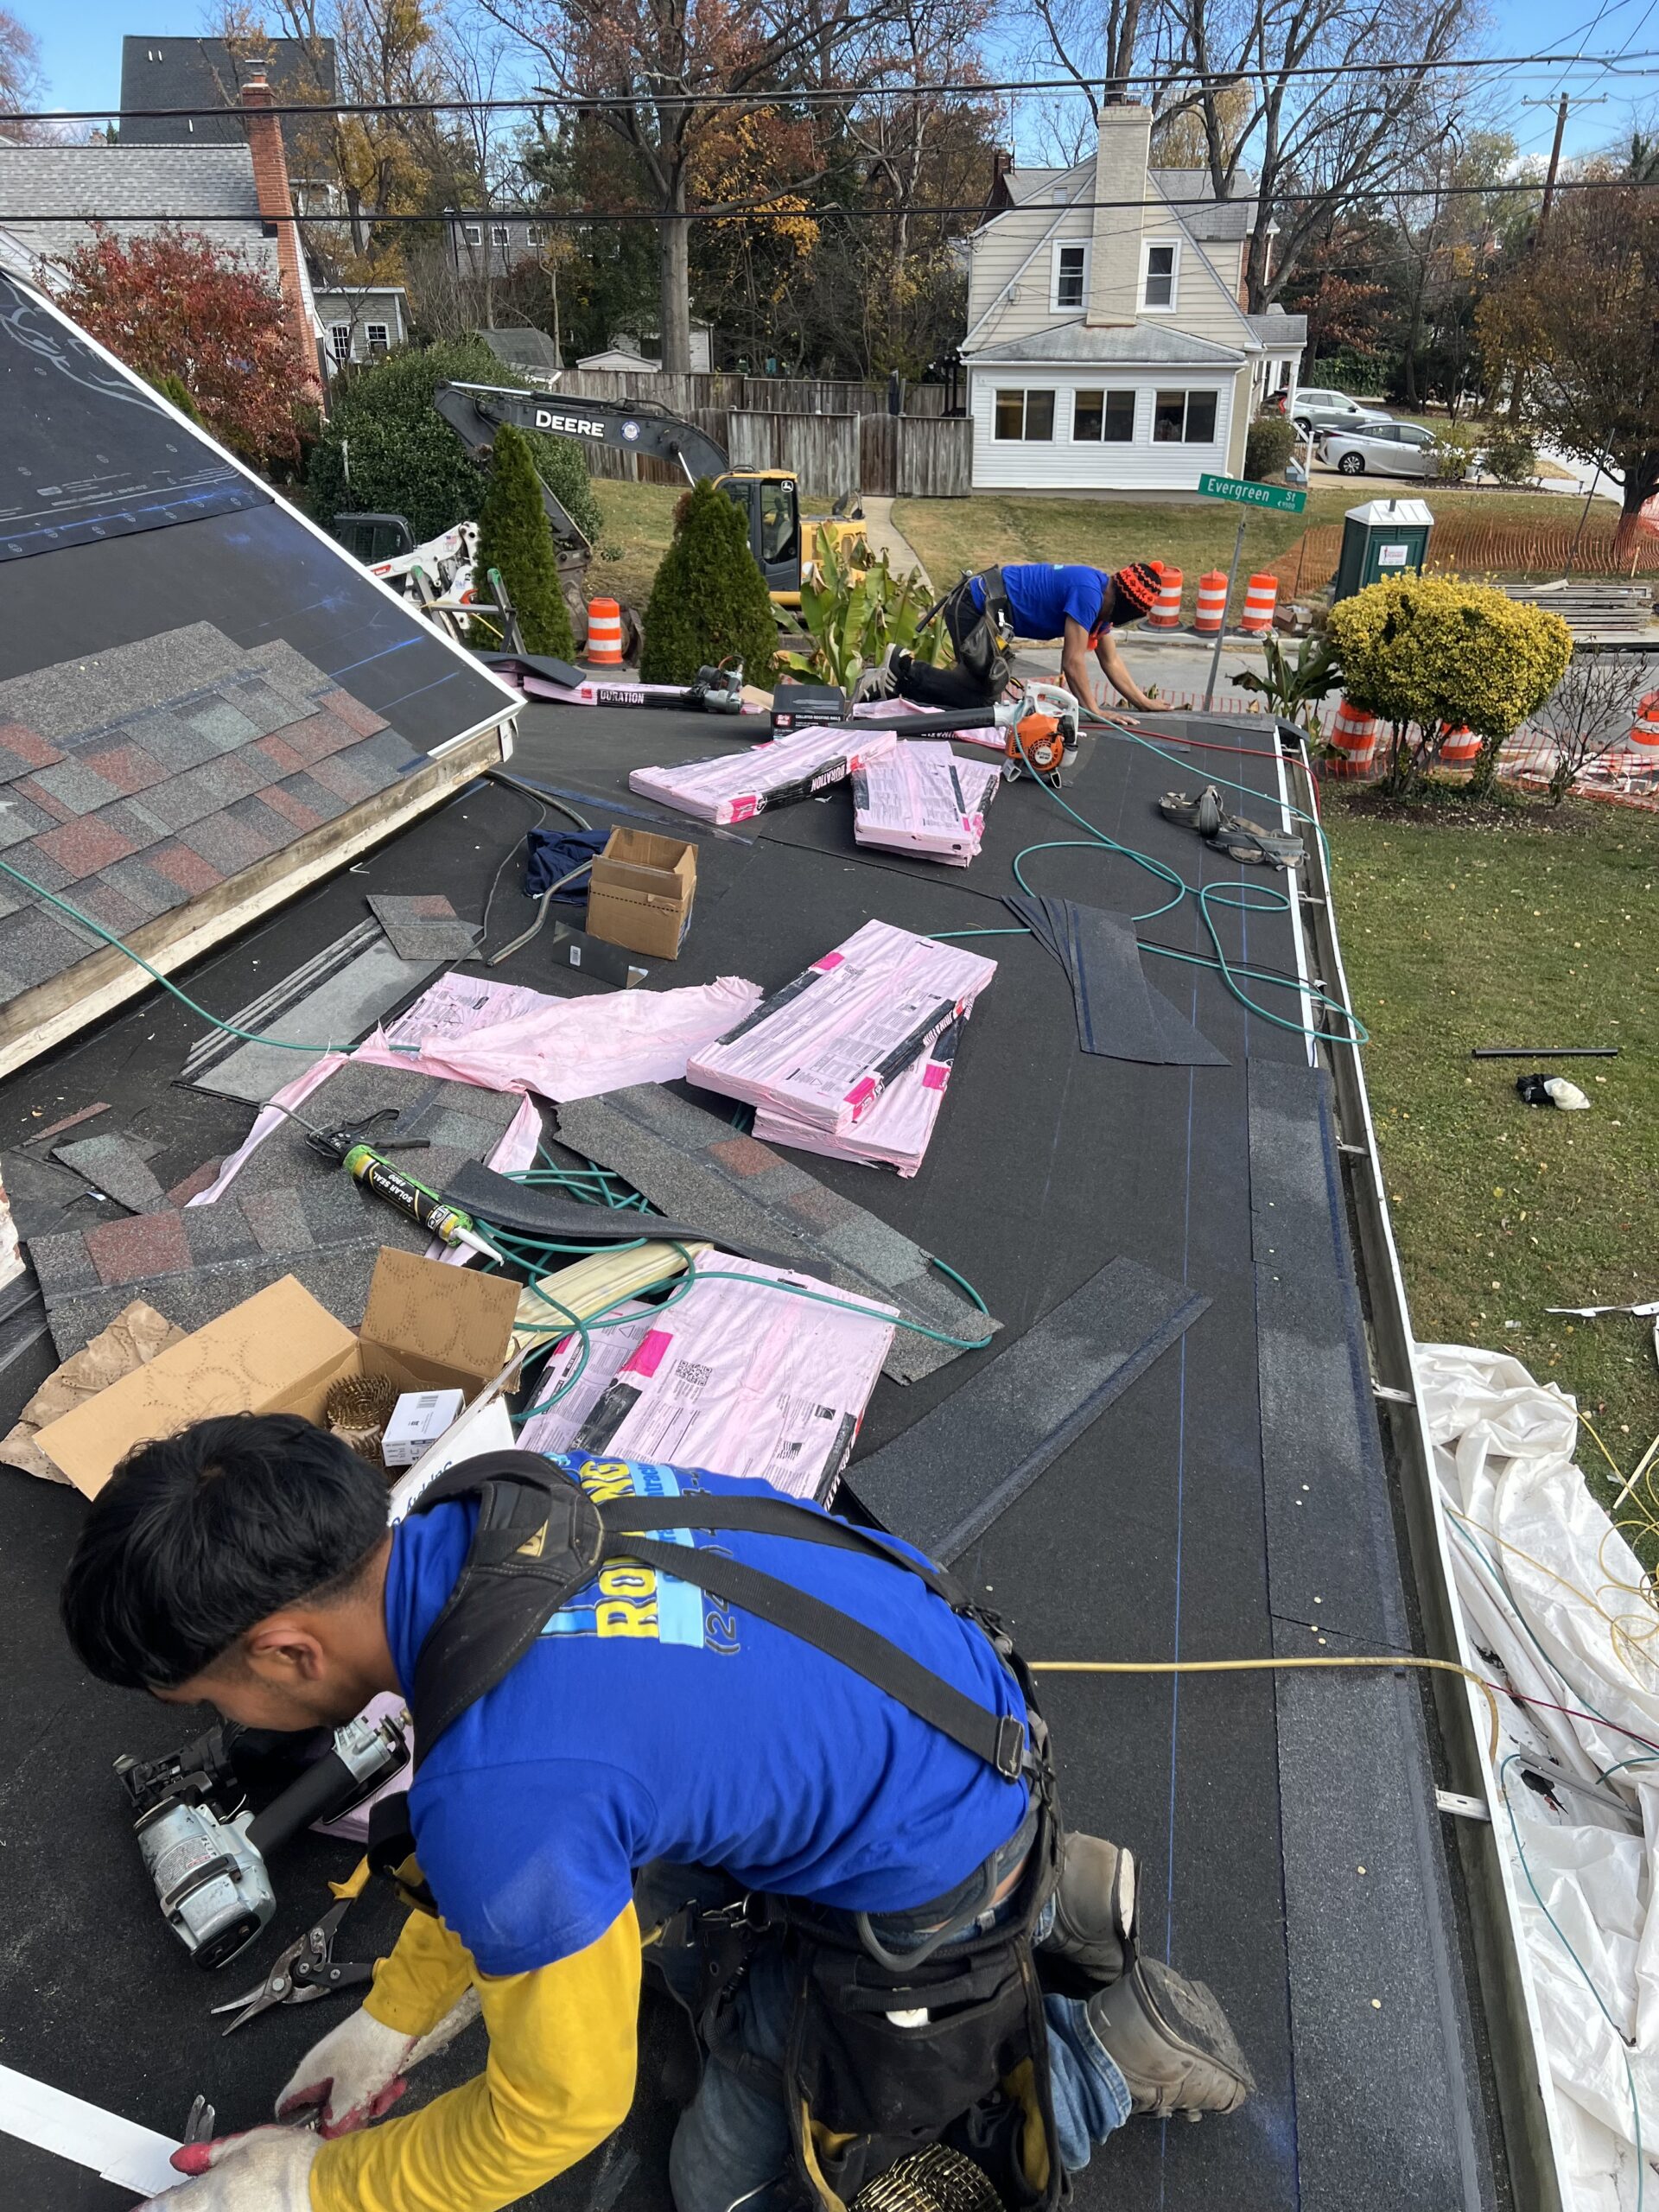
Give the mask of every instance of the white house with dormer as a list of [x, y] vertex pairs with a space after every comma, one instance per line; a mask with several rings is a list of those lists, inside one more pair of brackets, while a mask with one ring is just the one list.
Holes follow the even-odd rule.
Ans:
[[968, 331], [961, 346], [973, 431], [975, 489], [1192, 491], [1205, 471], [1241, 475], [1248, 423], [1267, 396], [1297, 384], [1306, 334], [1306, 317], [1245, 312], [1244, 262], [1256, 206], [1250, 197], [1216, 200], [1208, 171], [1150, 168], [1150, 111], [1126, 99], [1101, 109], [1096, 155], [1070, 168], [1004, 169], [998, 177], [984, 222], [968, 241]]

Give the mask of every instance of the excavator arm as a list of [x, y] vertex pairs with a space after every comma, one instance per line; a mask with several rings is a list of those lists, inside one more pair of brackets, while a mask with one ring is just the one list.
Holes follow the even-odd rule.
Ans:
[[[571, 437], [679, 464], [690, 484], [704, 476], [716, 480], [728, 474], [728, 457], [717, 442], [692, 424], [656, 408], [453, 382], [438, 386], [434, 397], [435, 406], [474, 454], [487, 450], [500, 425]], [[554, 494], [543, 485], [543, 501], [557, 542], [590, 550], [588, 542]]]

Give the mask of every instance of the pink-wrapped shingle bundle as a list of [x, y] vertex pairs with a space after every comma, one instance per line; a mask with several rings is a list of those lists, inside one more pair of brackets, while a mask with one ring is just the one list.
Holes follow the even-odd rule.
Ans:
[[990, 763], [960, 760], [944, 741], [903, 741], [854, 774], [855, 837], [859, 845], [920, 855], [964, 868], [980, 852], [985, 815], [1001, 780], [1001, 771]]
[[812, 726], [778, 741], [707, 760], [637, 769], [629, 773], [629, 788], [679, 812], [716, 824], [734, 823], [817, 794], [893, 749], [898, 741], [891, 728], [855, 731]]

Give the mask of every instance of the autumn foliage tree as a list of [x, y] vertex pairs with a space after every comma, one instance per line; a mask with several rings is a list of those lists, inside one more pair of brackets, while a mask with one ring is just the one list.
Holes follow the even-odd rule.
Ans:
[[276, 282], [200, 234], [164, 228], [122, 239], [100, 226], [91, 240], [60, 261], [65, 280], [58, 304], [91, 334], [153, 384], [176, 377], [193, 398], [207, 430], [256, 466], [290, 462], [300, 457], [300, 412], [308, 397], [314, 373]]
[[1476, 312], [1481, 342], [1489, 364], [1524, 379], [1527, 414], [1555, 445], [1591, 467], [1600, 466], [1622, 486], [1621, 543], [1633, 539], [1643, 505], [1659, 491], [1659, 193], [1628, 179], [1587, 181], [1585, 188], [1564, 193], [1529, 245], [1485, 296]]

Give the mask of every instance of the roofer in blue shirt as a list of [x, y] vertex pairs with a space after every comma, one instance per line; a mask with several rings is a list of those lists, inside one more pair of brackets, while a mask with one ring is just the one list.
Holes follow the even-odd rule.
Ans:
[[931, 710], [984, 706], [1000, 697], [1010, 677], [1009, 649], [1014, 638], [1061, 643], [1061, 677], [1086, 715], [1096, 714], [1090, 658], [1122, 699], [1141, 711], [1152, 711], [1155, 701], [1130, 677], [1116, 645], [1115, 632], [1148, 614], [1163, 584], [1159, 563], [1136, 563], [1112, 573], [1084, 565], [1028, 563], [995, 567], [963, 578], [929, 618], [944, 620], [955, 651], [955, 664], [942, 669], [927, 666], [894, 645], [860, 678], [854, 695], [860, 702], [899, 696]]
[[[451, 1469], [388, 1532], [385, 1476], [297, 1415], [213, 1419], [135, 1452], [92, 1503], [62, 1591], [63, 1620], [78, 1655], [100, 1678], [266, 1729], [341, 1724], [383, 1691], [412, 1706], [418, 1764], [408, 1798], [377, 1808], [370, 1855], [416, 1906], [362, 2006], [324, 2034], [276, 2096], [277, 2123], [175, 2153], [184, 2183], [153, 2202], [162, 2212], [498, 2212], [577, 2162], [618, 2128], [633, 2101], [641, 1972], [683, 2005], [703, 2056], [701, 2084], [677, 2126], [669, 2177], [677, 2212], [836, 2212], [898, 2161], [970, 2156], [1011, 2208], [1052, 2212], [1091, 2149], [1133, 2116], [1236, 2110], [1253, 2083], [1215, 1998], [1135, 1949], [1135, 1861], [1127, 1849], [1059, 1826], [1046, 1736], [1022, 1665], [1000, 1624], [921, 1555], [750, 1480], [572, 1453], [495, 1452]], [[488, 2056], [475, 2078], [379, 2126], [414, 2068], [482, 2016]]]

